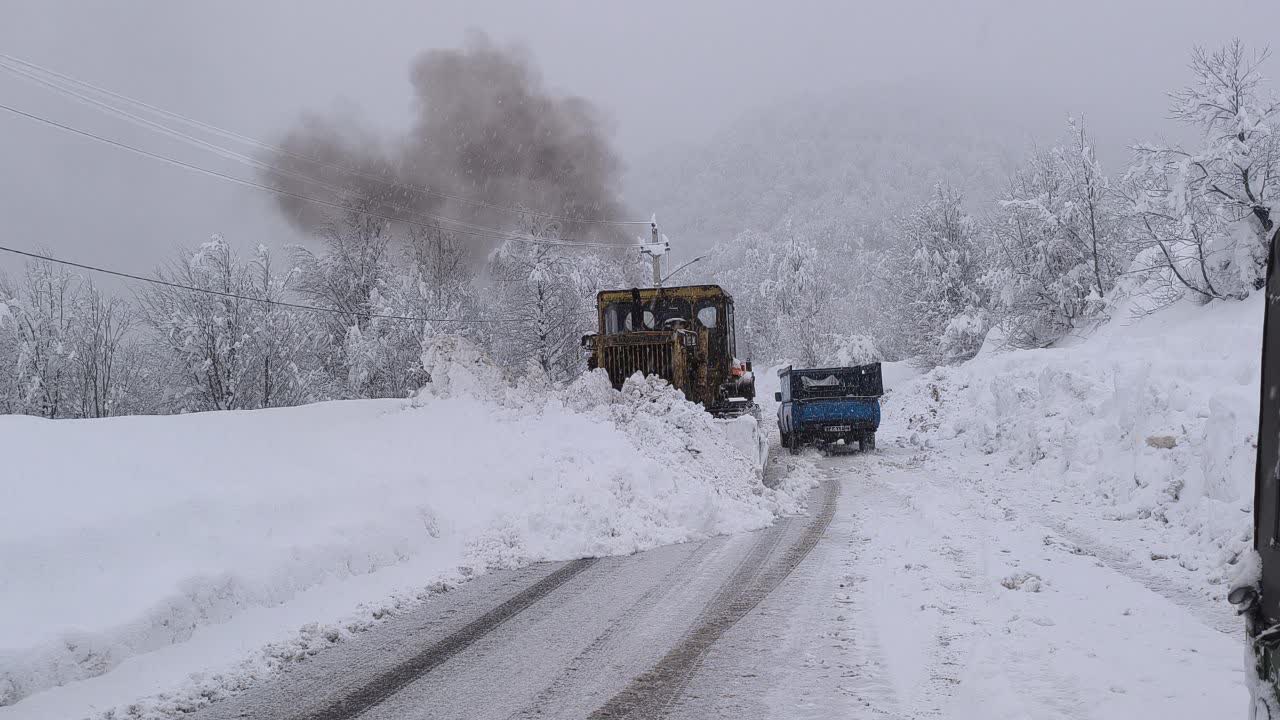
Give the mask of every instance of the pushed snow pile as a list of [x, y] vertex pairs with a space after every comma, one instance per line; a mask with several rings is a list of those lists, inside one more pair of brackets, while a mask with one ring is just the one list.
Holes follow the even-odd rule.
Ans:
[[732, 419], [719, 420], [719, 424], [728, 441], [736, 447], [741, 454], [751, 459], [754, 468], [758, 475], [762, 475], [768, 460], [769, 448], [768, 434], [757, 420], [752, 415], [743, 415]]
[[1140, 319], [1119, 317], [1082, 342], [1063, 348], [984, 353], [960, 366], [935, 370], [898, 386], [885, 416], [915, 446], [935, 449], [955, 458], [976, 457], [990, 468], [989, 479], [1067, 524], [1119, 548], [1123, 556], [1207, 597], [1220, 598], [1248, 560], [1258, 412], [1262, 295], [1244, 301], [1174, 306]]
[[[0, 417], [5, 450], [5, 495], [0, 516], [0, 707], [50, 687], [109, 672], [126, 659], [180, 643], [263, 608], [281, 608], [305, 595], [373, 602], [444, 577], [542, 560], [634, 552], [652, 546], [765, 526], [794, 500], [762, 486], [749, 458], [737, 450], [711, 418], [663, 382], [635, 378], [619, 393], [597, 372], [558, 392], [503, 386], [486, 362], [460, 346], [431, 351], [432, 384], [412, 401], [348, 401], [286, 409], [79, 421], [48, 421], [27, 417]], [[250, 647], [283, 641], [278, 626], [248, 639]], [[301, 616], [289, 633], [308, 621], [333, 621], [333, 617]]]

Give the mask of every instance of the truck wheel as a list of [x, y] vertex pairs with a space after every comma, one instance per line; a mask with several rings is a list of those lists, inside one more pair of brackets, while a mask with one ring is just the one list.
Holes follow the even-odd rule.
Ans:
[[793, 433], [788, 436], [788, 442], [787, 446], [791, 455], [798, 455], [800, 452], [800, 446], [798, 434]]
[[860, 442], [860, 450], [863, 452], [871, 452], [875, 450], [875, 433], [873, 432], [862, 434]]

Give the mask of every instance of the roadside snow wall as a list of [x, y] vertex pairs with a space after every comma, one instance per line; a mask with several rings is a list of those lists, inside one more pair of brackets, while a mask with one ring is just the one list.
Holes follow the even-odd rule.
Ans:
[[425, 353], [433, 381], [412, 401], [348, 401], [286, 409], [78, 421], [49, 421], [28, 417], [0, 416], [5, 458], [0, 532], [0, 710], [40, 690], [109, 672], [125, 659], [186, 641], [192, 634], [259, 608], [283, 606], [304, 592], [399, 569], [400, 581], [426, 587], [433, 579], [542, 560], [629, 553], [654, 546], [766, 526], [778, 512], [795, 510], [795, 500], [761, 485], [751, 459], [737, 449], [710, 417], [662, 382], [635, 378], [619, 393], [597, 372], [558, 392], [533, 384], [511, 387], [466, 343], [440, 341]]
[[896, 386], [884, 414], [910, 445], [952, 458], [1021, 500], [1094, 535], [1113, 539], [1110, 544], [1134, 562], [1173, 578], [1174, 583], [1216, 601], [1225, 595], [1239, 567], [1248, 566], [1252, 529], [1251, 509], [1258, 413], [1262, 294], [1245, 301], [1177, 305], [1136, 320], [1122, 315], [1072, 347], [983, 353], [958, 367], [940, 368]]

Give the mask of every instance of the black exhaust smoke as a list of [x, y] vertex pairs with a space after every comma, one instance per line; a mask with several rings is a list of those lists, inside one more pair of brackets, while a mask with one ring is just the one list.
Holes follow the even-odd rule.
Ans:
[[[516, 47], [499, 47], [481, 33], [472, 33], [462, 49], [428, 50], [415, 59], [409, 71], [414, 119], [406, 137], [382, 140], [349, 115], [306, 114], [280, 144], [289, 153], [272, 155], [270, 164], [342, 189], [340, 193], [295, 176], [267, 171], [269, 182], [291, 192], [398, 218], [421, 221], [423, 214], [439, 215], [498, 230], [557, 232], [563, 237], [613, 241], [630, 240], [616, 226], [554, 221], [529, 212], [521, 216], [503, 209], [513, 207], [577, 219], [619, 219], [625, 212], [619, 197], [621, 164], [610, 143], [609, 130], [601, 113], [586, 99], [555, 94], [545, 83], [526, 52]], [[333, 209], [282, 195], [278, 205], [292, 224], [309, 232], [333, 214]], [[476, 246], [487, 250], [498, 242], [468, 237]], [[427, 194], [404, 186], [429, 189]], [[294, 156], [319, 160], [321, 164]]]

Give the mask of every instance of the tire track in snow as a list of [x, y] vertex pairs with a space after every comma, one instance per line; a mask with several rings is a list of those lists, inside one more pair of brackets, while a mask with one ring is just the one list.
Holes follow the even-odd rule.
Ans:
[[561, 675], [535, 699], [532, 705], [510, 716], [510, 720], [521, 718], [554, 717], [549, 711], [553, 709], [557, 698], [578, 688], [585, 668], [593, 668], [607, 662], [614, 643], [629, 636], [634, 626], [639, 623], [645, 614], [682, 586], [701, 569], [708, 558], [724, 540], [723, 536], [701, 541], [692, 553], [690, 559], [674, 567], [663, 577], [663, 581], [657, 584], [628, 607], [621, 620], [610, 627], [572, 661]]
[[847, 553], [843, 560], [844, 572], [839, 576], [840, 586], [835, 601], [844, 610], [836, 619], [845, 623], [842, 629], [848, 633], [849, 640], [845, 649], [848, 684], [842, 688], [854, 696], [862, 706], [858, 716], [884, 720], [908, 720], [900, 711], [901, 702], [893, 684], [888, 677], [887, 663], [876, 626], [867, 621], [866, 595], [869, 578], [860, 568], [874, 552], [874, 539], [862, 532], [862, 517], [854, 515], [857, 526], [851, 529]]
[[681, 694], [707, 651], [727, 630], [744, 617], [790, 574], [822, 537], [835, 514], [840, 490], [840, 483], [829, 480], [823, 483], [821, 508], [811, 516], [796, 539], [782, 548], [778, 557], [773, 557], [786, 533], [799, 518], [789, 520], [786, 525], [776, 525], [766, 532], [705, 609], [691, 631], [651, 669], [637, 677], [590, 716], [596, 720], [612, 720], [620, 718], [661, 718], [668, 708]]
[[1042, 508], [1029, 507], [1024, 503], [1009, 503], [1005, 495], [991, 496], [991, 492], [975, 484], [974, 489], [994, 506], [1007, 513], [1020, 513], [1045, 530], [1045, 545], [1065, 553], [1092, 557], [1103, 566], [1169, 601], [1187, 612], [1205, 625], [1221, 633], [1235, 637], [1244, 631], [1242, 622], [1224, 602], [1216, 605], [1206, 601], [1205, 596], [1189, 586], [1178, 584], [1177, 579], [1154, 571], [1121, 549], [1109, 545], [1087, 531], [1070, 525], [1068, 521]]
[[1173, 580], [1152, 571], [1122, 552], [1108, 547], [1085, 533], [1071, 527], [1064, 521], [1046, 516], [1036, 517], [1037, 522], [1048, 530], [1075, 545], [1080, 552], [1059, 548], [1066, 552], [1089, 555], [1112, 571], [1127, 578], [1180, 607], [1204, 624], [1224, 634], [1236, 637], [1243, 633], [1243, 622], [1224, 604], [1219, 608], [1215, 608], [1206, 603], [1202, 595], [1175, 584]]
[[[868, 457], [872, 467], [863, 483], [879, 497], [879, 502], [867, 502], [867, 510], [879, 513], [890, 511], [895, 517], [890, 521], [921, 527], [914, 537], [926, 537], [931, 529], [939, 539], [929, 547], [932, 555], [945, 562], [924, 576], [929, 586], [938, 585], [930, 595], [935, 599], [919, 609], [934, 609], [941, 618], [923, 669], [923, 682], [906, 698], [895, 692], [881, 697], [886, 701], [894, 701], [895, 709], [871, 706], [880, 716], [911, 718], [947, 716], [947, 706], [961, 684], [970, 659], [981, 641], [981, 614], [975, 605], [981, 603], [983, 569], [974, 558], [973, 550], [983, 551], [987, 542], [987, 534], [969, 530], [970, 524], [957, 522], [950, 509], [921, 504], [931, 497], [949, 497], [937, 494], [944, 489], [929, 481], [922, 481], [910, 494], [885, 478], [890, 473], [919, 472], [923, 480], [925, 475], [918, 458], [895, 457], [889, 452]], [[891, 555], [894, 548], [877, 545], [879, 553], [871, 549], [876, 538], [867, 537], [865, 544], [871, 556], [860, 560], [883, 564], [897, 562]], [[870, 619], [861, 602], [853, 601], [864, 621]], [[870, 624], [865, 631], [872, 642], [876, 641], [876, 628]], [[880, 673], [887, 670], [883, 658], [878, 658]], [[865, 587], [868, 578], [860, 576], [859, 588]], [[948, 570], [945, 574], [937, 573], [942, 567]]]
[[301, 716], [298, 720], [347, 720], [357, 717], [440, 665], [559, 587], [597, 562], [597, 558], [582, 558], [567, 563], [455, 632], [429, 646], [407, 660], [389, 669], [355, 691], [334, 701], [317, 711]]

